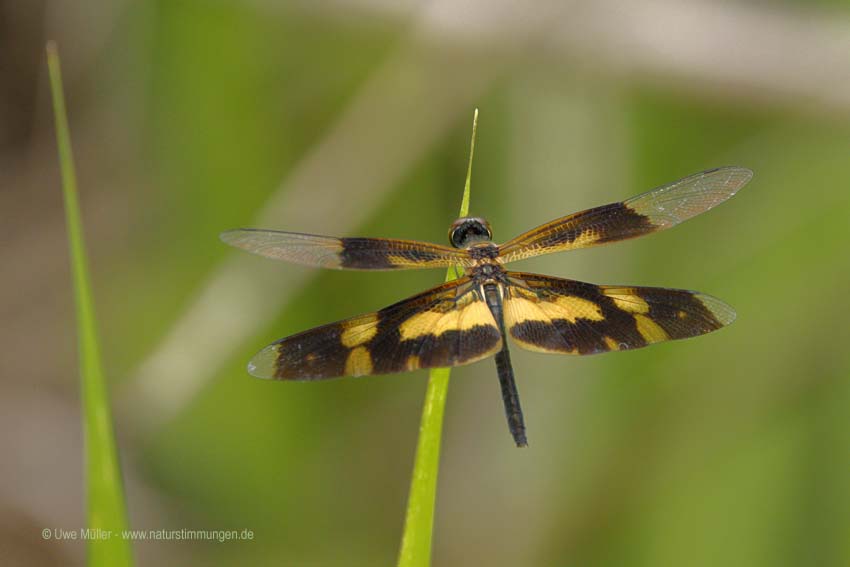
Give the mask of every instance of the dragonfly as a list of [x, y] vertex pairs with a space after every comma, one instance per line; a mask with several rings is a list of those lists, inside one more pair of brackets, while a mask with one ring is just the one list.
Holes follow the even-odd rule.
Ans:
[[349, 376], [367, 376], [464, 365], [494, 356], [509, 430], [517, 447], [527, 446], [527, 434], [508, 345], [508, 335], [518, 346], [535, 352], [580, 355], [637, 349], [656, 343], [704, 335], [732, 323], [736, 315], [732, 307], [709, 295], [689, 290], [617, 285], [599, 285], [544, 275], [507, 270], [504, 264], [540, 255], [612, 243], [664, 230], [709, 210], [730, 198], [752, 178], [753, 172], [743, 167], [720, 167], [695, 174], [623, 201], [593, 208], [553, 220], [501, 244], [494, 244], [489, 223], [481, 217], [460, 217], [449, 228], [449, 246], [410, 240], [354, 237], [340, 238], [284, 231], [243, 228], [224, 232], [219, 236], [226, 244], [269, 258], [319, 268], [358, 270], [388, 270], [460, 267], [461, 277], [374, 312], [316, 327], [279, 340], [262, 349], [248, 364], [248, 372], [255, 377], [291, 381], [310, 381]]

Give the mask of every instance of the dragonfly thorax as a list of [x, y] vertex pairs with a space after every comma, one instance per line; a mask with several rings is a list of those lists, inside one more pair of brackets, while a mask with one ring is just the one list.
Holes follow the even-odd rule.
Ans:
[[490, 281], [502, 283], [506, 282], [505, 273], [504, 269], [498, 263], [481, 263], [471, 269], [469, 275], [471, 275], [473, 279], [484, 281]]
[[452, 246], [456, 248], [467, 248], [472, 245], [478, 243], [491, 241], [492, 237], [492, 233], [489, 224], [485, 219], [478, 217], [463, 217], [456, 220], [451, 226], [449, 230], [449, 240]]

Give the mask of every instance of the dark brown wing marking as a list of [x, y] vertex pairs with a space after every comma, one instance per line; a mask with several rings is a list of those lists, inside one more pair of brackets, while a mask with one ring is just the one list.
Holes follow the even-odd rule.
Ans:
[[669, 228], [706, 211], [728, 199], [751, 179], [752, 173], [749, 169], [738, 167], [725, 167], [705, 171], [652, 190], [622, 202], [601, 206], [561, 218], [540, 226], [509, 241], [498, 248], [504, 263], [549, 253], [580, 248], [628, 239]]
[[734, 309], [712, 296], [684, 290], [644, 287], [599, 286], [581, 282], [533, 274], [508, 272], [510, 284], [506, 288], [505, 315], [508, 332], [521, 346], [533, 351], [567, 354], [593, 354], [607, 351], [632, 349], [663, 341], [687, 338], [711, 332], [731, 323], [735, 317]]
[[337, 377], [393, 373], [426, 368], [454, 366], [468, 364], [495, 354], [502, 346], [500, 331], [486, 303], [467, 276], [425, 292], [376, 312], [321, 326], [280, 340], [266, 347], [251, 360], [247, 368], [253, 376], [289, 380], [316, 380]]
[[222, 233], [219, 238], [226, 243], [258, 255], [309, 266], [339, 269], [370, 270], [384, 270], [447, 267], [458, 265], [471, 266], [473, 262], [466, 251], [424, 242], [375, 238], [339, 238], [279, 231], [252, 229], [237, 229]]

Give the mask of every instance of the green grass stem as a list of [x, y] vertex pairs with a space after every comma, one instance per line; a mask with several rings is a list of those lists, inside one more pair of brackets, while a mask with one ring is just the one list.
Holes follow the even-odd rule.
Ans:
[[95, 316], [77, 192], [76, 179], [63, 91], [59, 57], [55, 44], [51, 41], [47, 46], [47, 56], [67, 224], [76, 315], [83, 412], [85, 462], [87, 485], [87, 526], [91, 533], [104, 536], [87, 538], [88, 563], [90, 567], [120, 567], [133, 565], [130, 543], [122, 537], [121, 532], [127, 529], [126, 509], [123, 492], [123, 485], [112, 426], [111, 412], [101, 362]]

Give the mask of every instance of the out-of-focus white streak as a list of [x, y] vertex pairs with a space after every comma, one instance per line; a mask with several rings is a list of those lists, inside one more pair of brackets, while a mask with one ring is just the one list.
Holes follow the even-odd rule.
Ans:
[[598, 62], [616, 72], [639, 78], [658, 78], [679, 83], [690, 89], [704, 89], [716, 93], [720, 91], [759, 100], [809, 98], [814, 103], [847, 108], [850, 104], [850, 20], [836, 13], [794, 11], [778, 6], [706, 1], [645, 0], [641, 2], [615, 2], [609, 0], [584, 4], [577, 18], [566, 21], [552, 40], [563, 55], [579, 54], [594, 64]]
[[[850, 111], [850, 22], [845, 11], [807, 10], [766, 3], [723, 2], [708, 0], [646, 0], [627, 2], [620, 0], [588, 0], [568, 2], [543, 1], [527, 5], [526, 13], [545, 14], [546, 26], [529, 33], [520, 33], [530, 20], [515, 15], [513, 2], [475, 0], [463, 3], [463, 9], [438, 2], [420, 28], [424, 40], [440, 45], [448, 43], [474, 45], [480, 50], [495, 50], [503, 56], [508, 53], [539, 67], [542, 61], [556, 73], [581, 67], [603, 75], [653, 82], [673, 83], [678, 88], [738, 99], [801, 104], [804, 111], [818, 111], [820, 106]], [[343, 1], [315, 4], [310, 9], [331, 17], [348, 17], [353, 13], [393, 19], [411, 10], [409, 3], [397, 3], [390, 0]], [[522, 51], [504, 37], [528, 37]], [[465, 15], [476, 14], [471, 25]], [[268, 0], [253, 0], [264, 5]]]

